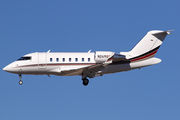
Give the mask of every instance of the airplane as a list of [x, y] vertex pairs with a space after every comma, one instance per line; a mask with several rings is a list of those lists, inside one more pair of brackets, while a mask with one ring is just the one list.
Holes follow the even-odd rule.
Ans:
[[131, 51], [117, 53], [109, 51], [99, 51], [91, 52], [91, 50], [87, 52], [70, 52], [66, 53], [62, 52], [50, 52], [50, 50], [47, 52], [38, 52], [27, 54], [3, 68], [4, 71], [20, 75], [19, 76], [19, 84], [22, 85], [23, 81], [21, 80], [22, 74], [33, 75], [48, 75], [48, 76], [52, 75], [63, 76], [81, 76], [83, 85], [86, 86], [88, 85], [89, 81], [87, 78], [93, 78], [99, 76], [103, 76], [104, 74], [108, 74], [137, 69], [148, 66], [160, 63], [161, 59], [154, 57], [164, 40], [167, 35], [171, 34], [170, 31], [152, 30], [147, 33]]

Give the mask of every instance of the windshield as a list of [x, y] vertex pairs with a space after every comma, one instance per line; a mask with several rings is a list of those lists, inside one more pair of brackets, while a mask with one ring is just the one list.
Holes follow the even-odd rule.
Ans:
[[18, 61], [21, 60], [31, 60], [31, 57], [22, 57], [18, 59]]

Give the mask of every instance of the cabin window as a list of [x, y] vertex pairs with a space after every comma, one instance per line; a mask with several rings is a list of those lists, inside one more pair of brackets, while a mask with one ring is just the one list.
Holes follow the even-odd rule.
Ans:
[[62, 61], [65, 62], [65, 58], [63, 58]]
[[78, 58], [75, 58], [75, 61], [78, 62]]
[[52, 62], [52, 58], [50, 58], [50, 62]]
[[69, 58], [69, 62], [71, 62], [71, 58]]
[[56, 58], [56, 61], [59, 62], [59, 58]]
[[90, 58], [88, 58], [88, 62], [90, 62]]
[[82, 62], [84, 62], [84, 58], [82, 58]]

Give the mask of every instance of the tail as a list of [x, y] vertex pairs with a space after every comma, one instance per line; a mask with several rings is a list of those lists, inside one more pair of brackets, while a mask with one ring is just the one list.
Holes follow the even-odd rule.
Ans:
[[135, 47], [129, 52], [128, 51], [128, 55], [126, 54], [128, 56], [126, 56], [131, 62], [136, 61], [144, 60], [150, 58], [154, 57], [154, 56], [163, 42], [165, 38], [168, 34], [171, 34], [170, 31], [166, 31], [152, 30], [154, 31], [149, 31]]

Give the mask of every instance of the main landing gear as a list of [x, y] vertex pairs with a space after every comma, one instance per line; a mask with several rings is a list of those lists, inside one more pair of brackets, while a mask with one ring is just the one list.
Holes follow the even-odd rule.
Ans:
[[19, 74], [19, 78], [20, 78], [19, 84], [22, 85], [23, 83], [22, 79], [21, 81], [22, 76], [23, 75]]
[[83, 85], [86, 86], [88, 85], [89, 81], [86, 77], [82, 79], [83, 81]]

